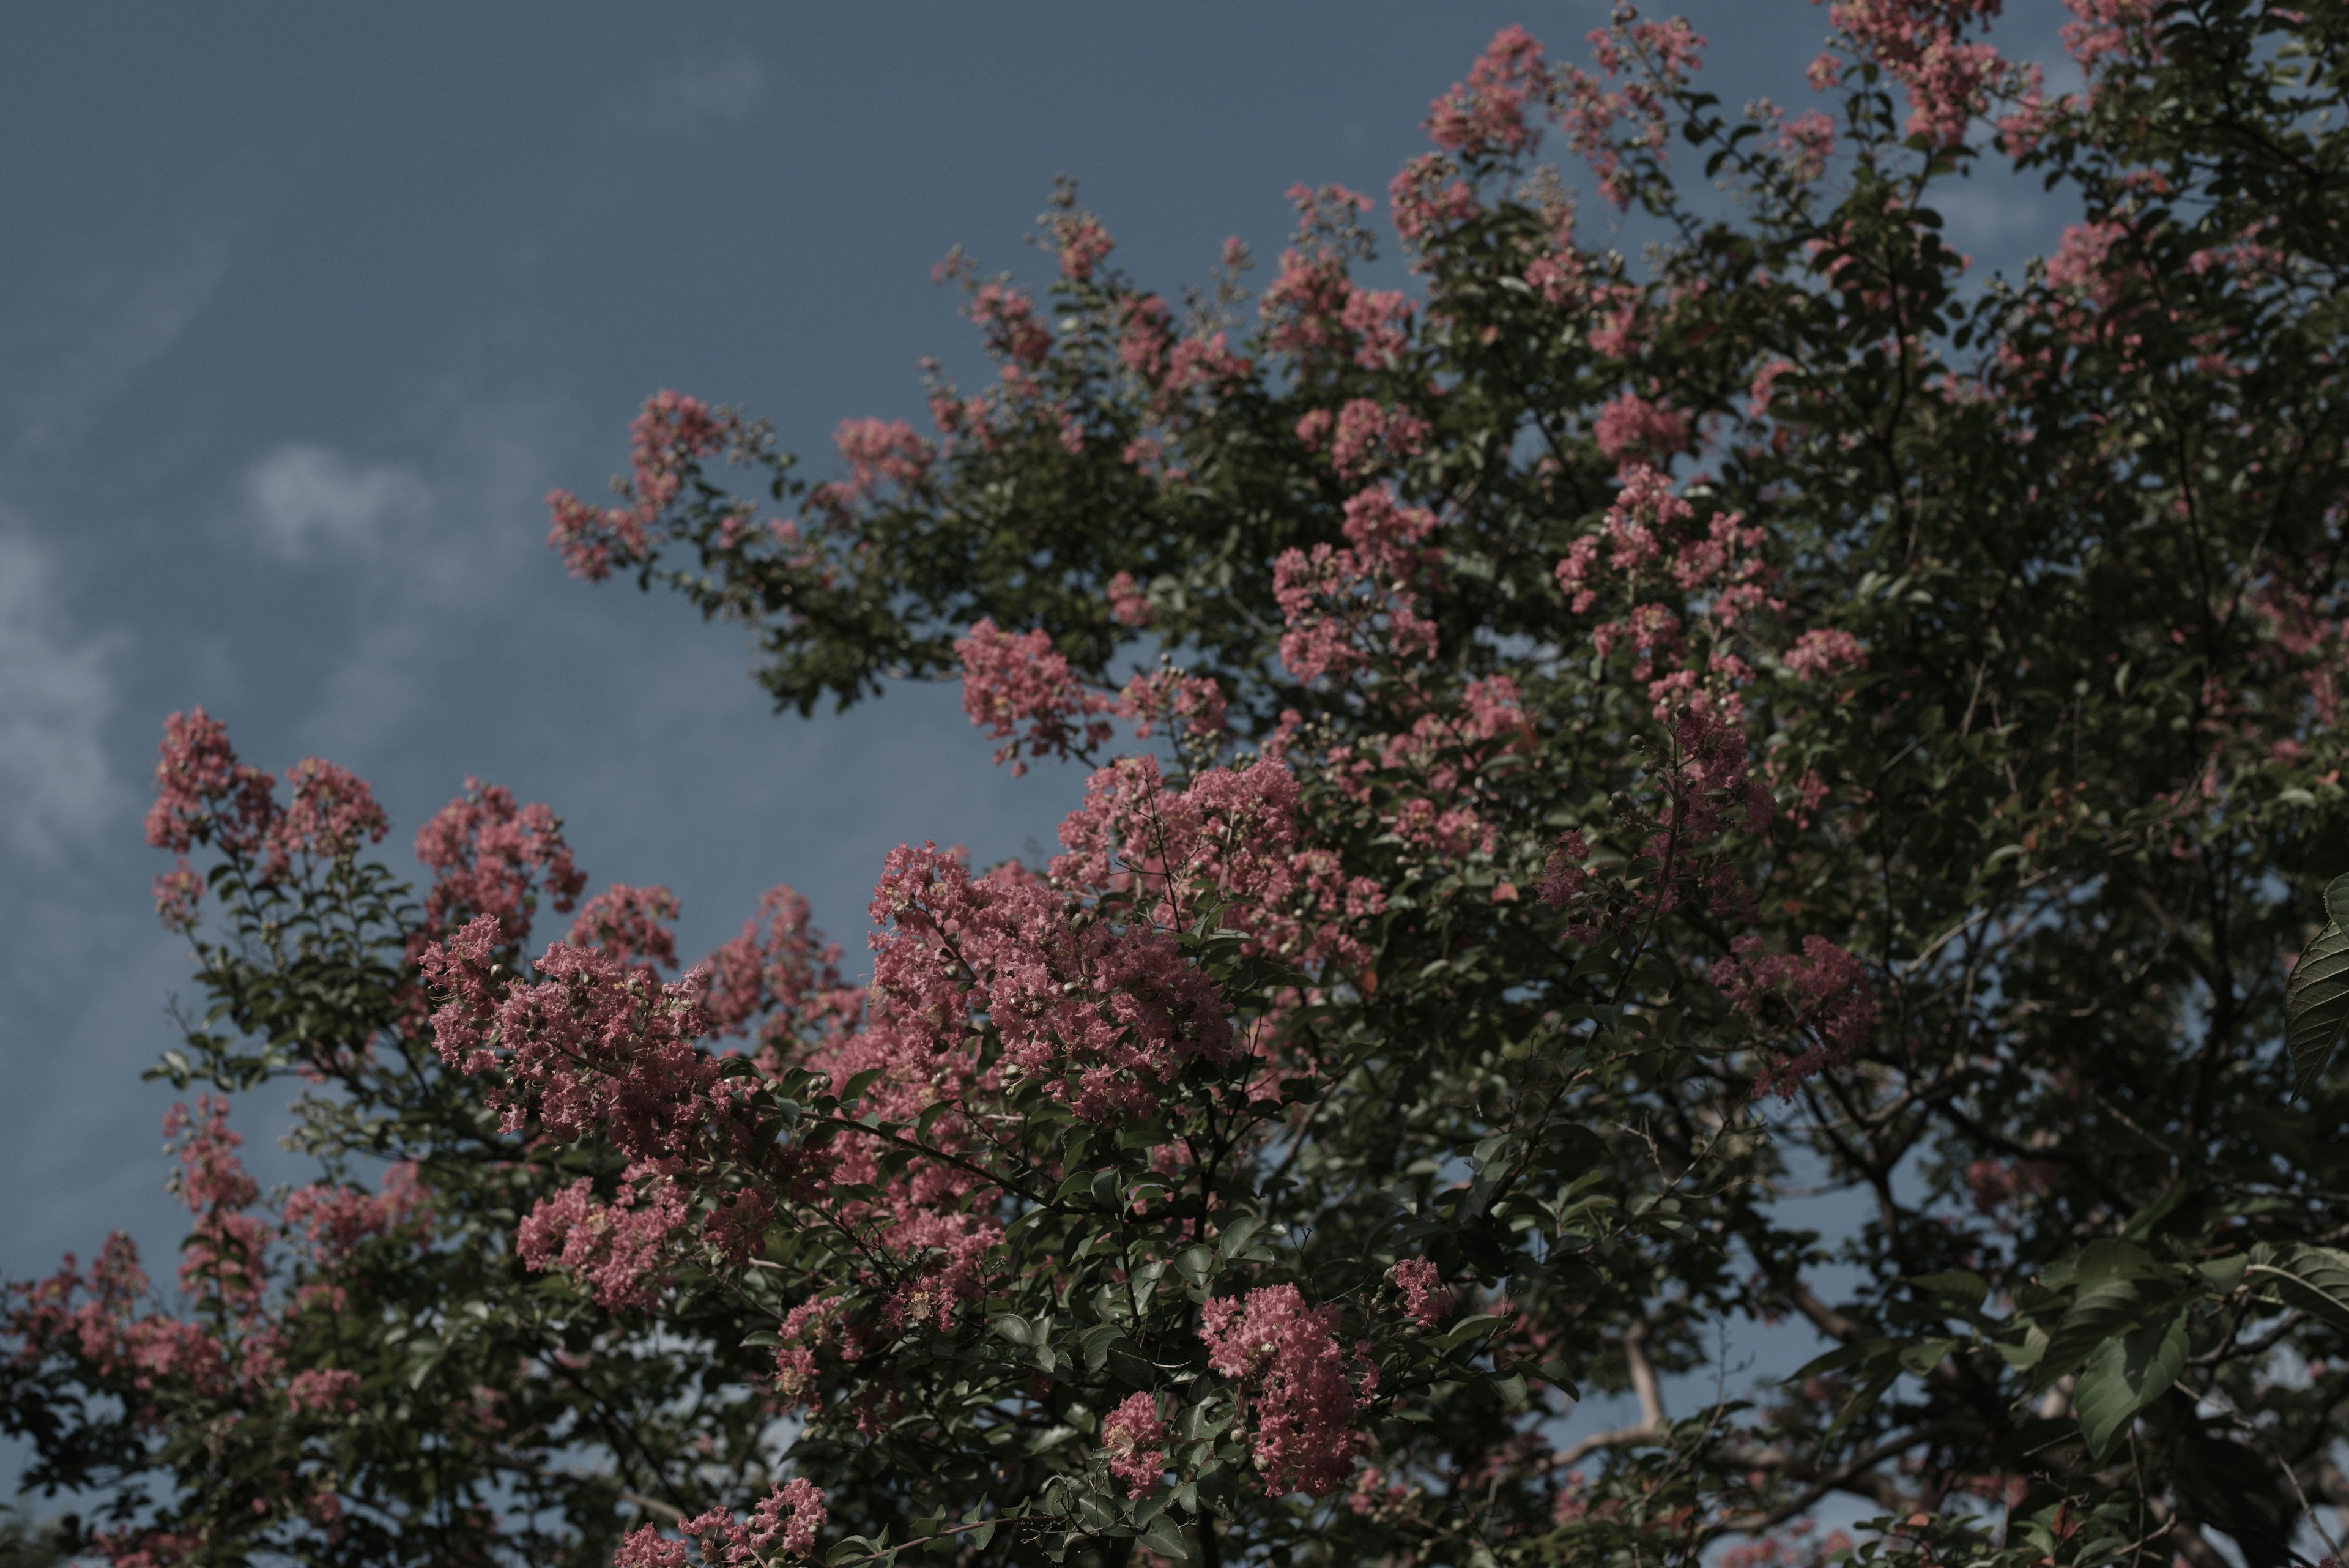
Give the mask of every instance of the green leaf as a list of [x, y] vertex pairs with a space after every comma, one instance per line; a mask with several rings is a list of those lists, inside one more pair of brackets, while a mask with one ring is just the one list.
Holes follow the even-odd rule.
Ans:
[[1037, 1342], [1036, 1329], [1019, 1314], [1007, 1313], [996, 1315], [992, 1320], [992, 1326], [999, 1336], [1015, 1345], [1030, 1345]]
[[1143, 1548], [1170, 1562], [1184, 1563], [1189, 1560], [1189, 1549], [1175, 1521], [1162, 1515], [1139, 1537], [1139, 1542]]
[[[2323, 932], [2300, 954], [2286, 986], [2287, 1043], [2293, 1067], [2293, 1094], [2302, 1096], [2324, 1074], [2349, 1027], [2349, 936], [2339, 923], [2329, 922]], [[2349, 877], [2336, 878], [2325, 893], [2329, 909]]]
[[2275, 1264], [2254, 1262], [2246, 1272], [2247, 1277], [2258, 1277], [2283, 1303], [2340, 1328], [2349, 1329], [2349, 1253], [2318, 1246], [2298, 1245], [2278, 1255]]
[[2081, 1373], [2074, 1399], [2085, 1437], [2095, 1458], [2103, 1460], [2137, 1412], [2167, 1391], [2182, 1372], [2188, 1353], [2187, 1308], [2181, 1307], [2168, 1315], [2141, 1324], [2125, 1335], [2106, 1340], [2093, 1351]]
[[2054, 1334], [2035, 1370], [2033, 1386], [2043, 1389], [2065, 1374], [2078, 1368], [2106, 1341], [2127, 1331], [2152, 1307], [2147, 1293], [2136, 1281], [2108, 1279], [2082, 1290]]
[[1925, 1275], [1913, 1279], [1910, 1283], [1925, 1293], [1954, 1303], [1965, 1310], [1978, 1308], [1988, 1294], [1989, 1283], [1979, 1274], [1962, 1271]]

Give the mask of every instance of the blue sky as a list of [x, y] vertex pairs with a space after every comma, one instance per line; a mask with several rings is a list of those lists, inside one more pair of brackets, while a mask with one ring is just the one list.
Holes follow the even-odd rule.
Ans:
[[[157, 1145], [166, 1093], [137, 1076], [172, 1039], [164, 1004], [187, 981], [183, 946], [153, 923], [139, 822], [163, 713], [200, 702], [226, 721], [247, 760], [277, 770], [316, 753], [371, 777], [395, 821], [392, 855], [471, 773], [554, 805], [594, 881], [666, 882], [684, 899], [684, 949], [723, 940], [772, 882], [792, 882], [853, 950], [883, 852], [905, 838], [968, 843], [983, 861], [1048, 842], [1079, 781], [1050, 769], [1012, 781], [943, 688], [904, 689], [843, 717], [771, 717], [737, 631], [702, 627], [679, 602], [571, 583], [541, 543], [550, 485], [594, 493], [625, 460], [625, 423], [646, 393], [669, 386], [763, 413], [820, 473], [842, 416], [923, 417], [916, 361], [927, 351], [970, 370], [973, 341], [928, 268], [957, 242], [986, 266], [1039, 271], [1019, 241], [1064, 171], [1119, 239], [1118, 262], [1168, 294], [1201, 282], [1226, 234], [1272, 258], [1288, 228], [1288, 185], [1336, 180], [1374, 192], [1421, 143], [1419, 118], [1502, 23], [1520, 20], [1568, 57], [1605, 5], [1347, 5], [673, 6], [88, 5], [14, 11], [0, 57], [0, 1272], [21, 1278], [123, 1226], [160, 1256], [179, 1234]], [[1826, 16], [1803, 0], [1714, 0], [1690, 12], [1713, 42], [1708, 84], [1732, 108], [1763, 92], [1800, 107]], [[2034, 187], [1977, 187], [1945, 204], [1958, 245], [1997, 265], [2051, 243], [2054, 218]], [[2001, 35], [2013, 51], [2055, 58], [2056, 0], [2021, 0]], [[279, 1120], [268, 1094], [242, 1120], [264, 1134]]]

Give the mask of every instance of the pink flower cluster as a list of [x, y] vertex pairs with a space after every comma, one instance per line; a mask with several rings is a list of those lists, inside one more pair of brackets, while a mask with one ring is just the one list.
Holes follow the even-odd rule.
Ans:
[[746, 920], [740, 935], [713, 950], [707, 963], [711, 975], [704, 1006], [717, 1033], [740, 1033], [761, 1013], [771, 1013], [771, 1039], [784, 1038], [807, 1026], [825, 1034], [851, 1025], [862, 1006], [862, 992], [844, 983], [840, 973], [841, 949], [818, 938], [811, 925], [808, 901], [788, 887], [779, 886], [763, 894], [755, 917]]
[[1671, 457], [1692, 447], [1689, 420], [1680, 412], [1627, 392], [1603, 405], [1593, 425], [1593, 435], [1603, 454], [1624, 469], [1637, 463], [1668, 463]]
[[1434, 1262], [1423, 1257], [1402, 1260], [1389, 1272], [1389, 1277], [1402, 1293], [1404, 1313], [1422, 1329], [1433, 1329], [1450, 1314], [1454, 1304], [1450, 1292], [1444, 1285]]
[[2154, 26], [2160, 0], [2064, 0], [2075, 19], [2063, 26], [2060, 34], [2069, 55], [2085, 73], [2093, 75], [2099, 64], [2110, 57], [2133, 56], [2150, 60], [2159, 59], [2158, 31]]
[[1972, 118], [1984, 108], [1990, 90], [2003, 76], [1998, 50], [1987, 43], [1961, 44], [1962, 30], [1997, 16], [2002, 0], [1834, 0], [1829, 21], [1904, 85], [1911, 112], [1906, 129], [1938, 148], [1961, 142]]
[[1733, 956], [1715, 962], [1709, 976], [1733, 1008], [1746, 1015], [1765, 1036], [1791, 1027], [1804, 1036], [1804, 1049], [1770, 1055], [1756, 1076], [1756, 1094], [1774, 1091], [1789, 1099], [1801, 1080], [1824, 1067], [1847, 1062], [1867, 1040], [1878, 1009], [1872, 980], [1859, 960], [1821, 936], [1806, 936], [1800, 955], [1767, 955], [1759, 938], [1748, 935], [1732, 940]]
[[1636, 150], [1661, 162], [1671, 96], [1702, 64], [1698, 51], [1707, 45], [1681, 17], [1663, 21], [1637, 20], [1628, 5], [1618, 6], [1608, 26], [1587, 35], [1595, 60], [1609, 81], [1638, 67], [1620, 89], [1611, 89], [1578, 67], [1566, 67], [1558, 75], [1553, 110], [1570, 144], [1598, 175], [1603, 193], [1617, 207], [1628, 207], [1637, 182], [1623, 156]]
[[1019, 634], [1004, 633], [990, 618], [981, 618], [955, 646], [963, 667], [963, 705], [973, 724], [988, 728], [991, 738], [1006, 742], [996, 751], [996, 762], [1012, 761], [1015, 776], [1028, 771], [1020, 751], [1034, 758], [1074, 756], [1107, 742], [1115, 731], [1103, 716], [1112, 708], [1109, 698], [1082, 690], [1066, 658], [1053, 649], [1050, 636], [1040, 628]]
[[367, 784], [336, 764], [315, 757], [303, 760], [285, 774], [294, 790], [291, 804], [280, 809], [271, 775], [240, 762], [222, 724], [198, 709], [168, 716], [156, 774], [157, 794], [144, 823], [148, 843], [175, 854], [174, 868], [155, 880], [158, 912], [175, 929], [190, 925], [204, 884], [185, 858], [196, 842], [209, 843], [241, 864], [256, 882], [279, 881], [294, 872], [295, 858], [333, 860], [355, 854], [363, 842], [380, 842], [388, 822]]
[[1105, 589], [1113, 618], [1123, 625], [1136, 628], [1147, 627], [1155, 616], [1151, 604], [1131, 572], [1120, 571], [1112, 577]]
[[1055, 884], [1092, 895], [1132, 895], [1145, 900], [1150, 919], [1165, 927], [1187, 923], [1195, 887], [1203, 883], [1225, 901], [1224, 924], [1249, 935], [1251, 950], [1271, 952], [1310, 969], [1330, 961], [1357, 966], [1366, 954], [1354, 928], [1385, 909], [1384, 891], [1368, 877], [1344, 877], [1336, 855], [1320, 847], [1299, 847], [1297, 783], [1281, 763], [1262, 756], [1242, 769], [1208, 769], [1177, 790], [1163, 784], [1154, 757], [1123, 758], [1090, 776], [1083, 805], [1066, 818], [1058, 835], [1065, 851], [1049, 867]]
[[1437, 524], [1432, 512], [1404, 505], [1383, 485], [1361, 492], [1346, 503], [1342, 525], [1348, 545], [1316, 545], [1309, 554], [1291, 547], [1275, 562], [1274, 590], [1287, 624], [1280, 646], [1283, 663], [1295, 678], [1308, 682], [1371, 666], [1381, 656], [1402, 661], [1433, 657], [1437, 644], [1435, 627], [1419, 614], [1420, 601], [1412, 585], [1430, 576], [1439, 556], [1425, 544]]
[[972, 295], [968, 311], [971, 319], [982, 327], [989, 354], [1007, 362], [1005, 371], [1007, 379], [1041, 366], [1050, 355], [1052, 342], [1050, 331], [1039, 317], [1032, 299], [1020, 288], [1004, 281], [983, 284]]
[[[803, 1478], [777, 1486], [757, 1504], [748, 1520], [738, 1521], [729, 1511], [719, 1509], [683, 1521], [678, 1527], [706, 1568], [765, 1568], [778, 1561], [807, 1558], [828, 1518], [823, 1490]], [[686, 1568], [692, 1559], [685, 1543], [665, 1538], [654, 1526], [645, 1526], [626, 1536], [614, 1555], [614, 1568]]]
[[557, 1196], [540, 1199], [516, 1229], [516, 1253], [533, 1272], [559, 1267], [588, 1284], [598, 1304], [609, 1311], [655, 1308], [663, 1280], [657, 1272], [670, 1239], [688, 1220], [686, 1202], [677, 1184], [652, 1164], [638, 1163], [625, 1172], [617, 1200], [606, 1206], [595, 1200], [593, 1181], [583, 1177]]
[[1431, 430], [1426, 422], [1401, 407], [1388, 408], [1371, 399], [1354, 399], [1334, 413], [1326, 408], [1310, 410], [1297, 423], [1296, 433], [1309, 451], [1327, 450], [1340, 478], [1356, 482], [1381, 469], [1398, 467], [1423, 451]]
[[283, 1204], [282, 1216], [289, 1232], [299, 1228], [318, 1257], [328, 1261], [345, 1258], [367, 1239], [382, 1235], [417, 1217], [423, 1210], [424, 1198], [415, 1164], [402, 1161], [387, 1168], [380, 1194], [339, 1185], [313, 1184], [293, 1190]]
[[933, 1053], [958, 1047], [982, 1018], [1001, 1036], [1005, 1064], [1042, 1081], [1082, 1119], [1099, 1121], [1152, 1115], [1163, 1089], [1188, 1059], [1225, 1059], [1234, 1045], [1227, 1010], [1207, 977], [1185, 962], [1172, 933], [1148, 926], [1073, 921], [1068, 898], [1013, 865], [974, 878], [961, 862], [929, 846], [893, 850], [873, 901], [874, 981], [904, 1028], [928, 1038]]
[[1316, 1498], [1328, 1496], [1343, 1485], [1368, 1440], [1352, 1425], [1377, 1389], [1378, 1375], [1364, 1343], [1356, 1345], [1352, 1376], [1335, 1338], [1340, 1314], [1334, 1305], [1309, 1310], [1296, 1286], [1285, 1284], [1252, 1290], [1245, 1299], [1211, 1298], [1205, 1306], [1201, 1332], [1211, 1368], [1237, 1381], [1255, 1465], [1274, 1494], [1300, 1490]]
[[574, 947], [595, 947], [623, 965], [647, 962], [668, 969], [677, 965], [673, 933], [664, 922], [676, 920], [681, 911], [678, 899], [666, 887], [636, 888], [616, 883], [587, 900], [573, 921], [566, 939]]
[[1392, 222], [1399, 235], [1409, 244], [1424, 244], [1436, 235], [1467, 223], [1479, 210], [1474, 188], [1461, 175], [1458, 165], [1443, 154], [1431, 152], [1415, 156], [1391, 180], [1388, 190]]
[[1053, 246], [1063, 277], [1076, 283], [1090, 282], [1100, 265], [1114, 248], [1114, 242], [1096, 217], [1087, 213], [1066, 213], [1052, 219], [1050, 228]]
[[1128, 1498], [1139, 1499], [1156, 1488], [1165, 1470], [1165, 1428], [1158, 1414], [1153, 1395], [1139, 1391], [1128, 1397], [1102, 1421], [1102, 1444], [1109, 1458], [1111, 1473], [1128, 1483]]
[[1867, 659], [1864, 649], [1850, 633], [1834, 628], [1812, 628], [1801, 634], [1782, 658], [1786, 670], [1806, 680], [1829, 674], [1839, 669], [1865, 669]]
[[1448, 93], [1433, 100], [1425, 128], [1434, 144], [1471, 162], [1528, 151], [1538, 140], [1539, 131], [1526, 122], [1527, 106], [1547, 107], [1551, 85], [1543, 60], [1543, 48], [1522, 26], [1511, 25], [1501, 29], [1472, 67], [1466, 84], [1455, 83]]
[[362, 1380], [357, 1372], [344, 1369], [311, 1368], [296, 1373], [287, 1386], [287, 1403], [295, 1412], [307, 1411], [322, 1414], [347, 1412], [355, 1407]]
[[569, 912], [585, 882], [562, 836], [560, 821], [543, 804], [517, 805], [510, 790], [467, 778], [463, 794], [452, 800], [418, 830], [415, 854], [434, 876], [425, 903], [424, 933], [446, 933], [482, 915], [496, 919], [501, 948], [527, 939], [536, 898], [533, 883], [543, 886], [555, 912]]
[[1134, 676], [1119, 697], [1116, 712], [1134, 722], [1136, 738], [1148, 739], [1159, 726], [1195, 737], [1221, 735], [1226, 727], [1228, 702], [1219, 684], [1210, 678], [1186, 676], [1170, 668]]
[[547, 543], [562, 554], [572, 575], [591, 580], [604, 580], [616, 566], [628, 567], [647, 559], [650, 550], [649, 529], [682, 490], [686, 478], [696, 471], [700, 461], [721, 451], [740, 426], [731, 412], [712, 410], [700, 400], [672, 390], [663, 390], [649, 398], [632, 424], [632, 475], [623, 487], [624, 505], [598, 508], [564, 489], [552, 490], [545, 498], [553, 517]]
[[718, 1118], [726, 1102], [715, 1062], [693, 1044], [710, 1029], [701, 1001], [708, 975], [698, 970], [678, 982], [661, 983], [651, 969], [632, 967], [605, 952], [552, 943], [535, 967], [537, 980], [504, 981], [492, 972], [503, 941], [497, 919], [481, 914], [441, 943], [428, 944], [419, 960], [427, 981], [443, 1000], [430, 1018], [436, 1049], [451, 1067], [470, 1075], [502, 1066], [502, 1075], [484, 1090], [485, 1100], [502, 1112], [505, 1131], [518, 1131], [535, 1118], [549, 1135], [568, 1140], [604, 1136], [632, 1161], [689, 1158], [701, 1127]]

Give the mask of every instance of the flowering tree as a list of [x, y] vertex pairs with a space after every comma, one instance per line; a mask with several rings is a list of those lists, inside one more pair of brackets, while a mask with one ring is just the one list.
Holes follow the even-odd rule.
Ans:
[[[1908, 1562], [2286, 1563], [2347, 1503], [2349, 1282], [2333, 1050], [2349, 1020], [2349, 760], [2336, 723], [2344, 649], [2344, 7], [2070, 0], [2081, 90], [2055, 97], [1983, 34], [1997, 0], [1837, 0], [1811, 109], [1718, 112], [1687, 26], [1619, 15], [1578, 68], [1510, 27], [1442, 99], [1387, 202], [1415, 287], [1365, 288], [1369, 198], [1299, 187], [1298, 235], [1252, 304], [1240, 246], [1185, 313], [1111, 269], [1109, 234], [1065, 189], [1043, 221], [1051, 301], [949, 260], [1000, 375], [975, 396], [934, 379], [934, 433], [868, 419], [840, 427], [843, 477], [806, 486], [757, 422], [672, 392], [647, 404], [615, 504], [554, 495], [553, 542], [582, 576], [632, 573], [752, 628], [778, 705], [858, 701], [890, 678], [954, 678], [1003, 763], [1075, 758], [1089, 774], [1049, 861], [980, 868], [926, 843], [892, 853], [873, 898], [869, 986], [779, 888], [735, 940], [679, 974], [666, 889], [586, 887], [551, 811], [475, 784], [419, 833], [420, 895], [367, 853], [387, 827], [363, 783], [313, 760], [277, 790], [202, 712], [171, 722], [149, 836], [179, 857], [158, 903], [192, 939], [212, 1008], [161, 1071], [229, 1095], [293, 1074], [319, 1182], [263, 1202], [212, 1095], [170, 1124], [193, 1222], [171, 1307], [122, 1240], [10, 1297], [7, 1420], [36, 1445], [36, 1480], [101, 1495], [94, 1542], [119, 1564], [300, 1560], [766, 1563], [1682, 1562], [1731, 1536], [1739, 1564], [1826, 1557], [1812, 1511], [1843, 1493], [1877, 1517], [1870, 1552]], [[1931, 202], [1985, 164], [2041, 174], [2085, 213], [2023, 277], [1971, 281]], [[1661, 226], [1646, 268], [1590, 244], [1539, 142], [1553, 127], [1608, 201]], [[1733, 1335], [1785, 1316], [1816, 1332], [1817, 1359], [1743, 1397]], [[1831, 1241], [1798, 1225], [1782, 1199], [1826, 1187], [1868, 1218]], [[1723, 219], [1683, 202], [1668, 151], [1739, 198]], [[1560, 1421], [1587, 1389], [1635, 1397], [1629, 1425]]]

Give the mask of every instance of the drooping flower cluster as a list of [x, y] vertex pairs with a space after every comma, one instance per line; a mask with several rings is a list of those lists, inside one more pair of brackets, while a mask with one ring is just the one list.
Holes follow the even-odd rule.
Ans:
[[697, 1553], [704, 1568], [770, 1568], [773, 1563], [807, 1558], [828, 1518], [824, 1491], [802, 1477], [774, 1487], [744, 1521], [719, 1508], [683, 1521], [677, 1528], [693, 1545], [665, 1538], [653, 1525], [640, 1528], [625, 1538], [613, 1559], [615, 1568], [686, 1568]]
[[1302, 1490], [1314, 1497], [1326, 1497], [1342, 1486], [1368, 1439], [1352, 1425], [1378, 1387], [1378, 1375], [1364, 1345], [1357, 1345], [1351, 1371], [1336, 1340], [1340, 1313], [1333, 1304], [1309, 1310], [1296, 1286], [1286, 1284], [1251, 1290], [1244, 1299], [1211, 1298], [1204, 1308], [1200, 1336], [1207, 1348], [1210, 1367], [1238, 1382], [1254, 1464], [1270, 1491]]
[[1767, 954], [1762, 938], [1747, 935], [1732, 940], [1733, 956], [1717, 961], [1708, 976], [1734, 1010], [1746, 1016], [1765, 1041], [1794, 1032], [1800, 1041], [1799, 1049], [1770, 1053], [1756, 1074], [1755, 1093], [1775, 1092], [1781, 1098], [1790, 1097], [1802, 1081], [1823, 1068], [1846, 1062], [1866, 1043], [1877, 1012], [1874, 983], [1864, 963], [1822, 936], [1806, 936], [1799, 954]]
[[1158, 1487], [1165, 1469], [1165, 1429], [1151, 1393], [1136, 1391], [1119, 1405], [1102, 1421], [1102, 1446], [1108, 1456], [1111, 1473], [1127, 1483], [1129, 1498], [1140, 1499]]
[[650, 548], [650, 528], [679, 493], [687, 478], [701, 460], [721, 452], [740, 427], [735, 416], [674, 390], [663, 390], [649, 398], [632, 424], [632, 476], [624, 487], [623, 504], [599, 508], [584, 502], [567, 489], [554, 489], [545, 498], [553, 517], [547, 543], [560, 552], [574, 576], [601, 581], [616, 567], [625, 569], [644, 561]]
[[1053, 649], [1050, 636], [1040, 628], [1020, 635], [1004, 632], [989, 618], [981, 618], [955, 647], [963, 667], [963, 705], [973, 724], [988, 728], [990, 737], [1002, 742], [994, 760], [1012, 762], [1015, 775], [1027, 772], [1022, 747], [1029, 758], [1063, 758], [1081, 753], [1108, 741], [1115, 732], [1104, 716], [1112, 707], [1107, 697], [1082, 690], [1064, 656]]
[[1430, 1260], [1423, 1257], [1402, 1260], [1388, 1273], [1402, 1294], [1404, 1312], [1421, 1329], [1432, 1329], [1450, 1314], [1454, 1305], [1451, 1293], [1444, 1285], [1437, 1266]]

